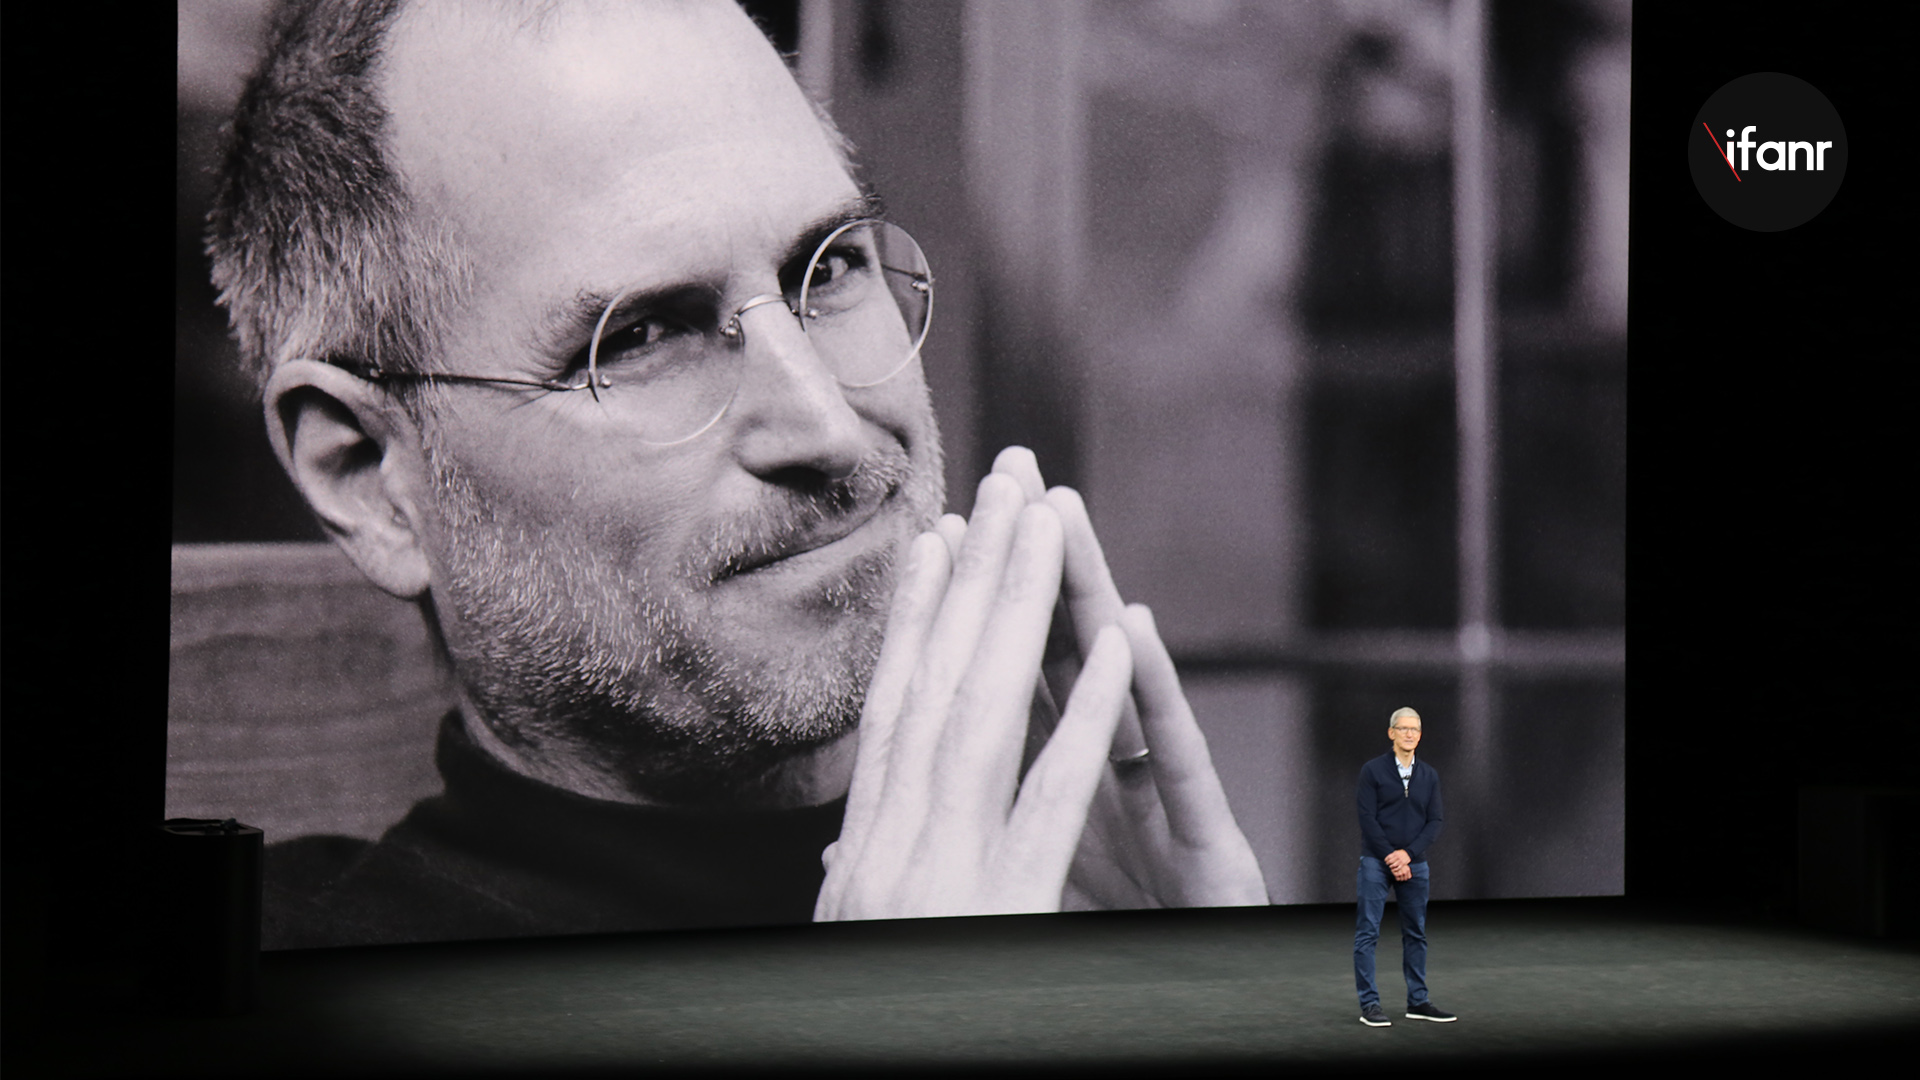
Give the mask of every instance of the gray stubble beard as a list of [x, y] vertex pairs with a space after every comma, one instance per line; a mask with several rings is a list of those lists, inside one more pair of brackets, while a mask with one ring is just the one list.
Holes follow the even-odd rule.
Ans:
[[[486, 725], [515, 751], [619, 777], [650, 802], [711, 807], [758, 801], [781, 763], [855, 729], [882, 643], [897, 551], [892, 548], [855, 559], [815, 592], [810, 606], [827, 624], [818, 646], [757, 658], [730, 649], [723, 627], [700, 626], [694, 582], [738, 545], [739, 523], [727, 522], [680, 566], [635, 568], [565, 528], [536, 528], [504, 518], [460, 467], [429, 436], [426, 449], [446, 533], [443, 594], [435, 597], [456, 671]], [[937, 452], [923, 471], [906, 459], [864, 463], [854, 483], [899, 483], [895, 496], [918, 530], [929, 527], [945, 502], [941, 463]], [[817, 505], [786, 508], [791, 513], [825, 512]]]

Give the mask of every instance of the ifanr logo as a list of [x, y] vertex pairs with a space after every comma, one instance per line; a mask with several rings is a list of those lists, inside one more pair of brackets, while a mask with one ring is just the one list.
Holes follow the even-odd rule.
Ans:
[[[1728, 222], [1754, 231], [1779, 231], [1796, 227], [1818, 215], [1833, 199], [1844, 176], [1847, 158], [1845, 133], [1836, 110], [1820, 91], [1794, 76], [1771, 72], [1746, 75], [1719, 88], [1699, 111], [1690, 143], [1689, 162], [1696, 188], [1710, 207]], [[1724, 143], [1715, 129], [1724, 131]]]
[[[1739, 142], [1734, 143], [1735, 131], [1729, 127], [1726, 132], [1728, 150], [1722, 150], [1722, 158], [1728, 162], [1736, 180], [1740, 180], [1740, 171], [1750, 169], [1749, 152], [1757, 147], [1759, 152], [1756, 156], [1760, 169], [1772, 171], [1793, 171], [1796, 167], [1796, 153], [1805, 152], [1805, 167], [1814, 171], [1825, 171], [1825, 153], [1835, 145], [1831, 140], [1816, 143], [1804, 141], [1785, 142], [1779, 141], [1757, 142], [1749, 137], [1758, 129], [1758, 125], [1748, 125], [1742, 130]], [[1739, 165], [1733, 165], [1733, 154], [1737, 150]], [[1766, 156], [1770, 150], [1775, 157], [1770, 162]]]

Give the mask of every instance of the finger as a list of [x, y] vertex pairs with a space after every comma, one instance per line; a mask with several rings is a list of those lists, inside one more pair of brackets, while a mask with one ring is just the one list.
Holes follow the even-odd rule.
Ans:
[[[1057, 487], [1046, 493], [1045, 500], [1061, 517], [1065, 540], [1065, 567], [1062, 591], [1083, 657], [1101, 629], [1118, 621], [1125, 606], [1114, 581], [1081, 496], [1071, 488]], [[1112, 755], [1117, 759], [1132, 757], [1147, 745], [1141, 730], [1134, 702], [1130, 701], [1117, 729]]]
[[943, 600], [952, 568], [944, 543], [938, 535], [930, 531], [917, 536], [909, 545], [892, 601], [885, 636], [863, 706], [860, 747], [856, 766], [871, 766], [869, 771], [883, 774], [890, 737], [919, 658]]
[[1040, 501], [1046, 496], [1046, 489], [1034, 452], [1023, 446], [1008, 446], [997, 455], [992, 468], [992, 472], [1010, 476], [1019, 482], [1029, 502]]
[[[951, 716], [940, 745], [935, 795], [939, 823], [971, 829], [976, 822], [989, 823], [995, 833], [1005, 825], [1019, 781], [1019, 765], [1034, 693], [1061, 575], [1061, 531], [1057, 515], [1042, 503], [1023, 509], [991, 614], [965, 679], [954, 695]], [[950, 841], [931, 823], [928, 841], [937, 847]]]
[[1133, 692], [1141, 708], [1143, 730], [1152, 753], [1149, 762], [1171, 834], [1181, 842], [1197, 846], [1229, 829], [1238, 836], [1238, 828], [1213, 766], [1207, 744], [1180, 687], [1177, 673], [1147, 607], [1135, 604], [1124, 611], [1120, 620], [1133, 652]]
[[1004, 476], [989, 475], [981, 481], [961, 552], [947, 579], [946, 589], [908, 685], [890, 742], [884, 788], [872, 823], [868, 851], [910, 851], [927, 819], [938, 746], [948, 722], [953, 695], [971, 662], [999, 586], [1024, 498], [1016, 482]]
[[945, 542], [934, 532], [918, 535], [908, 547], [894, 595], [882, 649], [863, 705], [855, 767], [841, 836], [847, 839], [839, 855], [842, 861], [857, 862], [884, 790], [891, 743], [905, 695], [946, 588], [950, 567]]
[[842, 897], [846, 890], [844, 875], [836, 876], [833, 871], [843, 842], [836, 840], [823, 849], [821, 859], [825, 877], [822, 887], [816, 898], [813, 920], [817, 922], [834, 920], [840, 917], [843, 901]]
[[1045, 500], [1061, 518], [1065, 540], [1065, 567], [1064, 588], [1083, 655], [1087, 653], [1100, 629], [1117, 621], [1124, 607], [1081, 496], [1071, 488], [1057, 487], [1046, 493]]
[[1059, 726], [1022, 784], [1008, 826], [1005, 853], [1009, 871], [1029, 880], [1063, 883], [1086, 822], [1093, 795], [1107, 769], [1107, 752], [1131, 675], [1131, 654], [1125, 635], [1115, 627], [1097, 635]]
[[[1168, 832], [1151, 767], [1125, 765], [1108, 769], [1095, 798], [1076, 873], [1113, 899], [1153, 895], [1141, 857], [1162, 845]], [[1073, 634], [1084, 657], [1103, 626], [1116, 625], [1124, 607], [1081, 495], [1069, 487], [1056, 487], [1047, 493], [1046, 500], [1062, 518], [1066, 545], [1063, 596]], [[1126, 697], [1109, 752], [1114, 761], [1124, 762], [1148, 748], [1132, 695]]]
[[957, 559], [963, 545], [967, 529], [966, 519], [957, 514], [950, 513], [940, 517], [933, 529], [946, 541], [951, 559]]
[[920, 682], [913, 690], [917, 698], [922, 691], [951, 692], [965, 673], [999, 589], [1025, 500], [1017, 482], [1003, 475], [991, 474], [981, 480], [976, 496], [973, 519], [969, 522], [920, 666]]

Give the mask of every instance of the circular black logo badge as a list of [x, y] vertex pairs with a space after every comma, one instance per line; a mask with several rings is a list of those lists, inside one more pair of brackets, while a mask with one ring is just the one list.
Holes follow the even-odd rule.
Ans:
[[1847, 166], [1847, 138], [1837, 111], [1819, 90], [1797, 77], [1765, 71], [1737, 78], [1718, 89], [1698, 112], [1690, 137], [1688, 161], [1695, 186], [1706, 203], [1727, 222], [1755, 231], [1780, 231], [1801, 225], [1821, 212], [1838, 192]]

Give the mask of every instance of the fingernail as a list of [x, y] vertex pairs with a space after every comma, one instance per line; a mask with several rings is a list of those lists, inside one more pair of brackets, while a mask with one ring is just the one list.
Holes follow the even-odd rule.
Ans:
[[1006, 472], [992, 471], [982, 477], [977, 488], [978, 495], [983, 496], [988, 492], [990, 487], [1001, 487], [1012, 483], [1018, 490], [1018, 481]]

